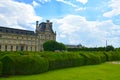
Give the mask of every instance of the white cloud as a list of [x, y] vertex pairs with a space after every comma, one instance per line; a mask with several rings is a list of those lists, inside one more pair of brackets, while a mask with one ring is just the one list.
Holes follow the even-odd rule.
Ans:
[[[75, 8], [75, 11], [81, 11], [87, 9], [85, 8], [79, 7], [78, 5], [74, 4], [71, 2], [69, 1], [71, 0], [56, 0], [56, 1], [64, 3], [71, 6]], [[80, 0], [76, 0], [78, 1]], [[83, 1], [83, 3], [84, 3], [84, 2]]]
[[78, 6], [74, 4], [69, 1], [63, 0], [56, 0], [56, 1], [65, 3], [66, 4], [76, 8], [77, 6], [78, 8]]
[[32, 6], [28, 4], [17, 2], [13, 0], [9, 0], [6, 2], [5, 0], [1, 0], [3, 1], [0, 1], [0, 22], [1, 26], [11, 27], [18, 28], [26, 28], [30, 29], [29, 28], [33, 29], [35, 27], [34, 24], [36, 20], [41, 20], [42, 18], [38, 16], [35, 15], [37, 14], [35, 14], [33, 6]]
[[120, 14], [120, 0], [111, 0], [110, 4], [109, 5], [110, 8], [111, 6], [112, 10], [107, 12], [103, 14], [103, 16], [108, 17], [116, 16], [116, 15]]
[[35, 7], [39, 6], [39, 5], [35, 0], [34, 2], [33, 0], [32, 5]]
[[81, 11], [87, 9], [85, 8], [80, 8], [82, 7], [75, 9], [75, 11]]
[[39, 2], [43, 3], [43, 4], [47, 2], [50, 2], [52, 0], [39, 0]]
[[119, 39], [120, 30], [119, 26], [113, 24], [111, 20], [104, 21], [100, 22], [96, 21], [87, 21], [84, 17], [77, 15], [69, 15], [65, 16], [65, 17], [61, 19], [57, 19], [51, 20], [56, 23], [55, 24], [55, 25], [53, 26], [58, 27], [57, 30], [58, 31], [57, 34], [57, 40], [60, 41], [62, 40], [67, 42], [64, 43], [74, 44], [78, 44], [80, 43], [86, 46], [105, 46], [105, 41], [108, 40], [108, 44], [115, 46], [119, 46], [120, 38]]
[[75, 0], [83, 4], [86, 4], [88, 1], [89, 0]]

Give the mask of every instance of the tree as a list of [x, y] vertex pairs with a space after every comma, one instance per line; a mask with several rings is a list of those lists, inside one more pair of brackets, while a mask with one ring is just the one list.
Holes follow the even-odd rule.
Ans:
[[113, 51], [114, 49], [115, 48], [111, 45], [109, 45], [106, 47], [106, 51]]
[[63, 43], [59, 43], [55, 41], [51, 40], [46, 42], [43, 44], [44, 51], [53, 51], [58, 50], [63, 51], [61, 50], [66, 50], [66, 48], [64, 44]]

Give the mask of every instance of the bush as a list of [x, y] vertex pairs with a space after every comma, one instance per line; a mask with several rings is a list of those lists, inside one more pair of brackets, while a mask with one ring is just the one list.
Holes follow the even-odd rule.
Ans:
[[63, 51], [61, 50], [66, 50], [66, 48], [64, 44], [56, 42], [56, 41], [51, 40], [46, 42], [43, 44], [44, 51], [53, 51], [58, 50]]
[[16, 69], [15, 67], [16, 74], [34, 74], [38, 73], [45, 72], [48, 70], [48, 61], [45, 59], [39, 56], [24, 56], [26, 55], [19, 57], [19, 55], [16, 59], [17, 63], [16, 64]]
[[86, 51], [88, 52], [55, 52], [57, 53], [53, 52], [18, 52], [18, 54], [15, 52], [10, 52], [6, 53], [6, 51], [4, 56], [3, 54], [4, 52], [2, 53], [0, 65], [0, 76], [2, 71], [2, 75], [6, 75], [23, 74], [21, 75], [28, 74], [35, 74], [45, 72], [49, 70], [64, 68], [68, 67], [72, 67], [86, 65], [90, 65], [102, 63], [106, 61], [120, 60], [120, 55], [119, 51], [100, 52], [93, 52], [95, 51], [90, 52]]
[[105, 57], [101, 55], [100, 57], [100, 55], [96, 53], [92, 53], [88, 52], [89, 53], [81, 53], [79, 54], [85, 58], [85, 62], [84, 65], [88, 65], [97, 64], [104, 62], [103, 60], [102, 62], [103, 57], [104, 59]]
[[13, 59], [12, 60], [11, 56], [5, 55], [7, 56], [2, 57], [1, 61], [3, 64], [2, 74], [5, 75], [14, 75], [15, 73], [15, 63]]
[[120, 55], [119, 51], [110, 51], [108, 52], [104, 52], [105, 56], [106, 54], [107, 61], [115, 61], [120, 60]]
[[0, 62], [0, 77], [2, 74], [2, 69], [3, 67], [2, 62]]
[[83, 65], [84, 61], [84, 58], [78, 54], [68, 53], [58, 53], [60, 54], [56, 53], [51, 53], [53, 54], [48, 53], [46, 54], [42, 54], [42, 57], [44, 57], [48, 59], [49, 63], [49, 70], [63, 68], [75, 66], [78, 66]]
[[95, 55], [96, 53], [99, 57], [100, 55], [101, 63], [106, 62], [106, 59], [107, 61], [105, 54], [104, 56], [104, 52], [96, 52]]
[[10, 55], [8, 55], [4, 57], [0, 60], [3, 62], [3, 75], [7, 75], [22, 74], [34, 74], [44, 72], [48, 70], [48, 65], [49, 67], [48, 63], [49, 62], [45, 59], [39, 56], [35, 56], [25, 55], [19, 56], [21, 55], [18, 56], [14, 55], [16, 56]]
[[108, 45], [106, 48], [106, 51], [114, 51], [114, 47], [112, 45]]

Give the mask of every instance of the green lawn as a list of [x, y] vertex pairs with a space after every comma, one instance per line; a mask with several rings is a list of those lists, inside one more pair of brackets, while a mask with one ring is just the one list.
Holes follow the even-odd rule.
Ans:
[[92, 65], [79, 67], [69, 68], [57, 70], [51, 71], [44, 73], [35, 75], [19, 76], [14, 76], [7, 78], [0, 78], [0, 80], [120, 80], [120, 64], [102, 63], [104, 64], [94, 65]]

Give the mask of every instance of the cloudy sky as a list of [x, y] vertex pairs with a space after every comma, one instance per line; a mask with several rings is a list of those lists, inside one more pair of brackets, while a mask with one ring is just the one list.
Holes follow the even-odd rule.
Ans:
[[52, 21], [53, 23], [53, 28], [57, 33], [57, 41], [67, 44], [81, 44], [85, 46], [92, 47], [106, 46], [105, 45], [107, 39], [108, 45], [112, 45], [115, 47], [120, 47], [120, 0], [0, 0], [0, 26], [10, 27], [14, 28], [25, 29], [34, 31], [35, 29], [35, 23], [37, 20], [41, 22], [45, 21], [48, 19]]

